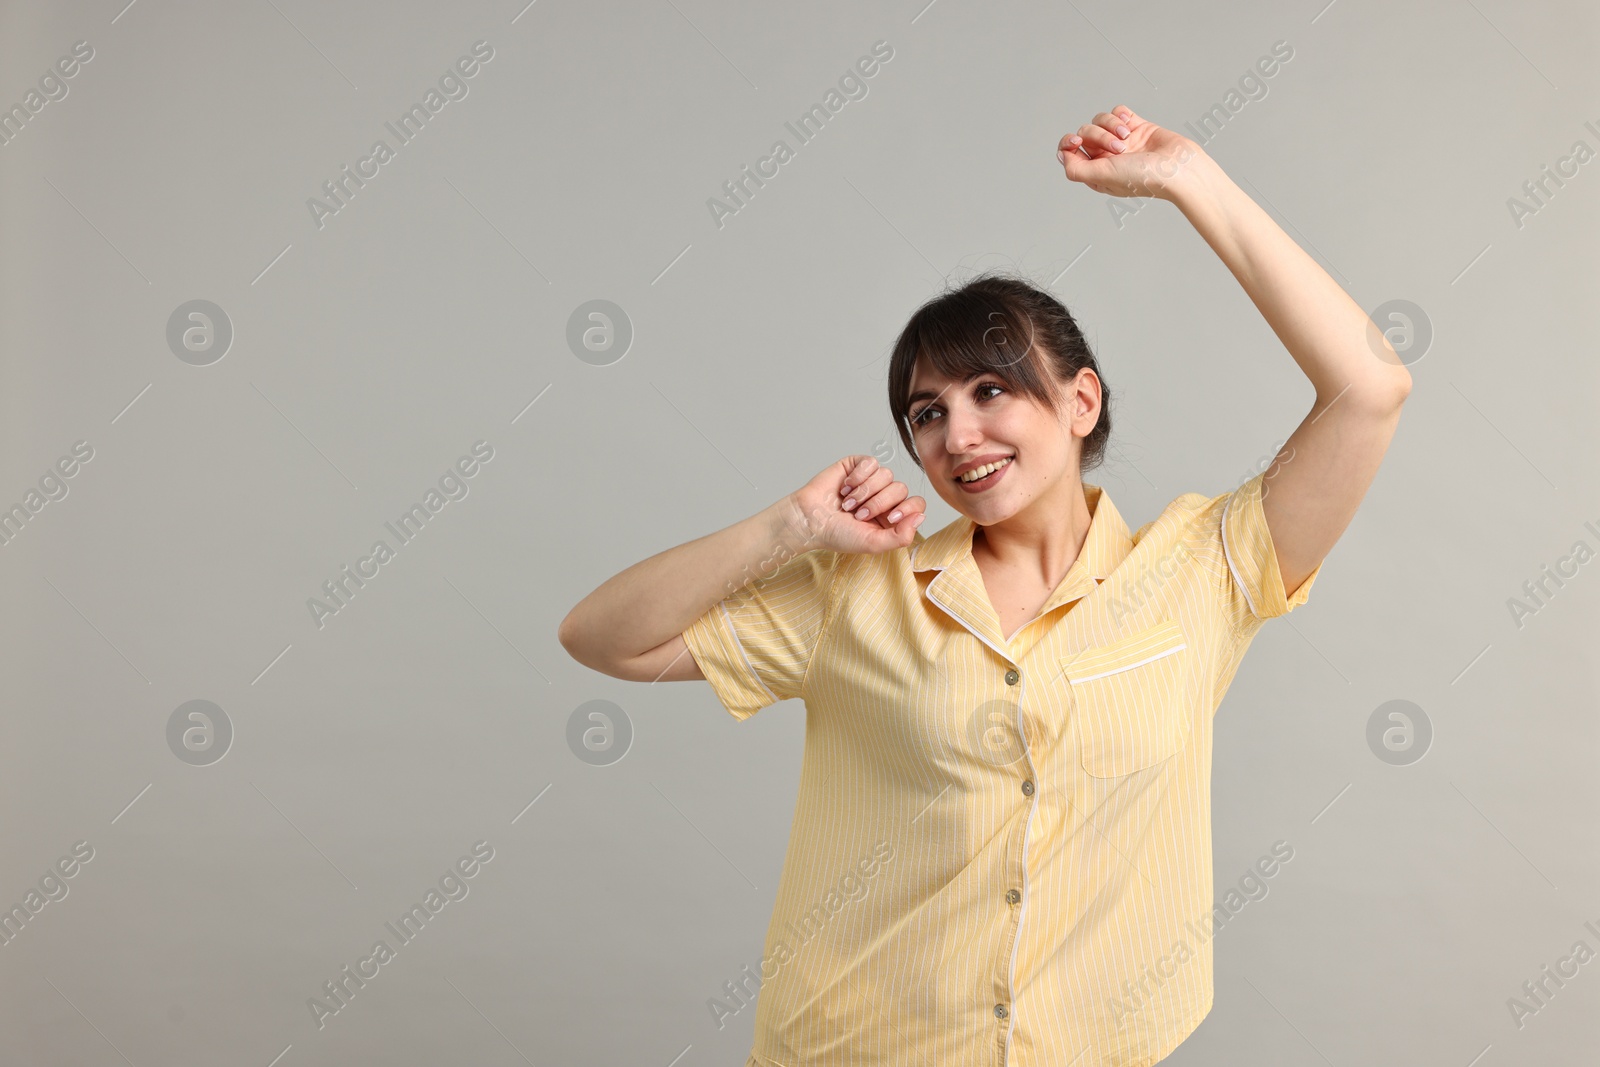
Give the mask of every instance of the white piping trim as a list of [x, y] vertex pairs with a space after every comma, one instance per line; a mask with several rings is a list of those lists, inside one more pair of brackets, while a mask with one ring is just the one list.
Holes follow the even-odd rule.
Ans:
[[[949, 607], [932, 595], [930, 591], [924, 590], [927, 599], [939, 606], [945, 613], [959, 623], [984, 644], [1014, 666], [1020, 666], [1014, 658], [1007, 652], [996, 647], [973, 629], [969, 624]], [[937, 568], [937, 573], [942, 573], [946, 568]]]
[[1069, 676], [1069, 682], [1075, 685], [1123, 672], [1151, 662], [1186, 649], [1187, 645], [1184, 643], [1149, 656], [1136, 662], [1117, 666], [1093, 675], [1075, 678]]
[[772, 702], [776, 703], [780, 700], [765, 684], [751, 663], [728, 613], [725, 599], [720, 605], [728, 632], [745, 665], [751, 676], [755, 678], [763, 691], [770, 697]]
[[1251, 613], [1261, 619], [1260, 614], [1257, 610], [1248, 586], [1241, 578], [1233, 560], [1233, 555], [1229, 549], [1227, 531], [1227, 521], [1228, 510], [1233, 500], [1232, 496], [1225, 502], [1220, 523], [1220, 531], [1226, 560], [1230, 571], [1235, 582], [1243, 594]]

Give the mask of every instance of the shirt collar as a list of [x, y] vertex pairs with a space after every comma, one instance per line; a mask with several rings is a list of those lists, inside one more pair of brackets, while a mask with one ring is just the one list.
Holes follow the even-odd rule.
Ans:
[[[1073, 570], [1081, 568], [1090, 577], [1105, 581], [1133, 548], [1129, 529], [1102, 486], [1083, 483], [1085, 501], [1091, 513], [1090, 528]], [[911, 567], [913, 571], [944, 570], [963, 557], [970, 557], [972, 540], [976, 525], [969, 516], [960, 515], [950, 524], [911, 547]]]
[[[912, 571], [938, 571], [923, 593], [1001, 655], [1011, 658], [970, 546], [976, 525], [964, 514], [928, 538], [916, 542], [909, 551]], [[1133, 542], [1127, 526], [1102, 487], [1083, 482], [1086, 503], [1091, 513], [1090, 527], [1079, 555], [1037, 615], [1041, 618], [1058, 607], [1073, 602], [1095, 591], [1132, 550]]]

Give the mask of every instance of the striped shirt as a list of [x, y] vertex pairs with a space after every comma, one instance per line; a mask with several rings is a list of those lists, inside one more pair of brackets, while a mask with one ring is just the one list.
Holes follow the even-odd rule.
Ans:
[[1132, 534], [1101, 486], [1083, 484], [1092, 519], [1082, 551], [1035, 619], [1006, 640], [970, 547], [975, 524], [964, 516], [904, 549], [873, 555], [816, 550], [794, 557], [706, 612], [684, 632], [685, 642], [723, 706], [740, 720], [783, 698], [805, 701], [806, 728], [799, 797], [760, 967], [746, 969], [743, 993], [756, 1002], [754, 1043], [746, 1067], [1063, 1067], [1143, 1067], [1163, 1058], [1196, 1029], [1213, 1004], [1210, 778], [1213, 715], [1258, 628], [1306, 600], [1320, 565], [1291, 596], [1285, 592], [1262, 506], [1263, 474], [1225, 494], [1185, 493]]

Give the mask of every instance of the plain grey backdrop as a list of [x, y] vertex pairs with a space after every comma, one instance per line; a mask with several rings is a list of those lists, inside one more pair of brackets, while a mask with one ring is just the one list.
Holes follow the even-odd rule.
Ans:
[[[425, 3], [77, 1], [0, 8], [0, 300], [5, 722], [0, 1015], [7, 1064], [739, 1064], [750, 1046], [753, 1005], [718, 1026], [708, 1003], [761, 954], [795, 800], [805, 708], [787, 701], [737, 724], [704, 684], [626, 684], [581, 668], [557, 644], [556, 623], [577, 600], [625, 565], [753, 514], [844, 454], [875, 451], [930, 499], [929, 535], [955, 517], [897, 451], [883, 387], [889, 345], [917, 304], [987, 267], [1023, 271], [1080, 317], [1116, 398], [1111, 459], [1092, 474], [1136, 527], [1182, 492], [1224, 493], [1260, 468], [1311, 407], [1311, 388], [1232, 277], [1170, 203], [1105, 198], [1061, 176], [1056, 141], [1117, 103], [1194, 138], [1396, 339], [1416, 383], [1384, 467], [1304, 607], [1264, 628], [1218, 712], [1213, 787], [1218, 898], [1243, 883], [1253, 897], [1217, 934], [1215, 1010], [1169, 1061], [1177, 1065], [1578, 1064], [1600, 1040], [1600, 790], [1596, 789], [1600, 546], [1595, 319], [1600, 130], [1592, 5], [1457, 3], [716, 3], [699, 0]], [[794, 154], [740, 205], [724, 190], [782, 139]], [[325, 988], [384, 939], [394, 953], [340, 1003]], [[805, 144], [786, 127], [837, 89], [849, 101]], [[1248, 876], [1277, 840], [1295, 854], [1269, 881]], [[893, 51], [869, 79], [842, 80], [880, 41]], [[428, 919], [408, 942], [388, 929], [417, 903]], [[404, 143], [390, 128], [416, 104], [426, 118]], [[1293, 52], [1268, 78], [1252, 72], [1280, 41]]]

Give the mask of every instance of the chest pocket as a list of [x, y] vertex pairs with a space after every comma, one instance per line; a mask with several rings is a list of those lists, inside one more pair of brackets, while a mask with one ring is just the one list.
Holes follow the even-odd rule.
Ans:
[[1163, 762], [1181, 749], [1189, 738], [1190, 726], [1183, 686], [1189, 659], [1184, 631], [1175, 620], [1170, 619], [1105, 645], [1092, 647], [1061, 661], [1064, 676], [1073, 693], [1083, 769], [1099, 779], [1123, 776]]

